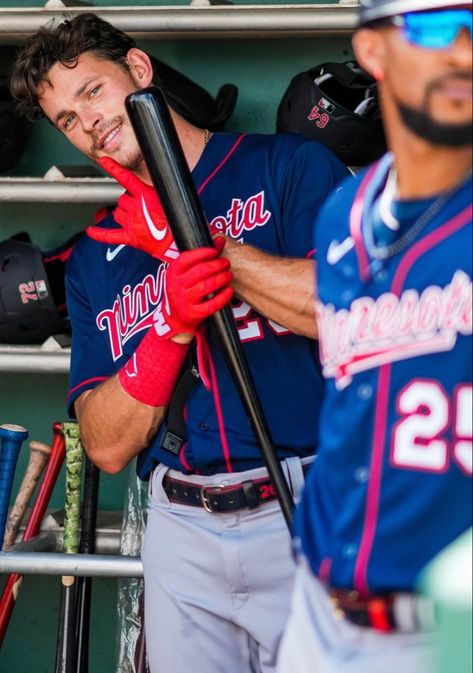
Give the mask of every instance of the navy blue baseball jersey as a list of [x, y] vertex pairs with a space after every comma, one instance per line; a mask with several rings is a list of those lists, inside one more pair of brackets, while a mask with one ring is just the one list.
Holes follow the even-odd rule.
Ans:
[[340, 186], [322, 210], [316, 226], [318, 302], [317, 309], [321, 360], [327, 390], [321, 412], [318, 456], [307, 482], [303, 503], [297, 515], [298, 536], [313, 571], [332, 586], [368, 592], [414, 589], [420, 571], [436, 553], [472, 524], [471, 496], [472, 436], [472, 176], [456, 189], [435, 199], [388, 203], [389, 217], [382, 217], [387, 205], [383, 203], [392, 157], [387, 154], [380, 163]]
[[[291, 133], [278, 136], [223, 134], [214, 134], [192, 173], [208, 221], [232, 239], [253, 245], [269, 253], [299, 258], [311, 255], [313, 223], [320, 207], [330, 192], [347, 174], [347, 169], [329, 150], [317, 143]], [[83, 392], [94, 387], [118, 371], [133, 353], [152, 322], [153, 312], [160, 300], [167, 265], [138, 250], [124, 246], [111, 247], [84, 237], [75, 248], [67, 269], [68, 308], [73, 330], [69, 402], [72, 414], [74, 400]], [[259, 314], [244, 302], [235, 300], [232, 306], [241, 339], [275, 446], [281, 458], [310, 455], [315, 451], [317, 418], [323, 387], [316, 346], [311, 340], [297, 336]], [[163, 425], [150, 447], [139, 456], [138, 472], [144, 479], [157, 461], [187, 473], [209, 474], [228, 471], [241, 471], [262, 465], [260, 452], [229, 371], [217, 344], [210, 342], [216, 376], [211, 393], [200, 383], [191, 390], [185, 409], [187, 432], [186, 442], [179, 451], [162, 447]], [[116, 226], [111, 216], [101, 224], [106, 227]]]

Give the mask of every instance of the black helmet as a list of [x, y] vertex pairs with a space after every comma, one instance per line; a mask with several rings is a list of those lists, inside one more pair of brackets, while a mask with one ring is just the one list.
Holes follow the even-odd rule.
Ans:
[[360, 0], [359, 19], [359, 24], [363, 25], [370, 22], [410, 12], [425, 11], [463, 5], [471, 7], [471, 0]]
[[277, 131], [301, 133], [328, 146], [349, 166], [363, 166], [380, 157], [387, 150], [379, 107], [377, 86], [375, 80], [354, 62], [346, 63], [324, 63], [294, 77], [284, 95], [279, 106], [277, 116]]
[[64, 275], [64, 266], [73, 244], [81, 234], [77, 234], [60, 249], [44, 255], [38, 247], [24, 240], [10, 239], [0, 242], [0, 342], [12, 344], [28, 344], [43, 343], [50, 335], [68, 333], [70, 329], [65, 304]]
[[21, 156], [26, 144], [31, 126], [29, 122], [15, 113], [15, 104], [9, 92], [6, 77], [0, 76], [0, 174], [8, 171], [18, 160]]

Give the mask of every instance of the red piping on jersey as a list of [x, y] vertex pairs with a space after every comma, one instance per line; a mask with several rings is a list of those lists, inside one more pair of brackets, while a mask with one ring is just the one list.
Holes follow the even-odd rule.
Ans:
[[441, 227], [427, 236], [406, 252], [400, 264], [393, 280], [392, 291], [399, 296], [407, 274], [410, 268], [417, 258], [432, 247], [438, 242], [451, 235], [460, 229], [473, 219], [473, 206], [470, 204], [461, 212], [455, 216]]
[[369, 169], [356, 194], [350, 213], [350, 232], [354, 242], [357, 256], [360, 276], [362, 280], [366, 282], [370, 278], [369, 267], [369, 259], [365, 248], [361, 229], [362, 217], [362, 213], [364, 205], [364, 197], [371, 179], [378, 166], [379, 161]]
[[241, 142], [248, 133], [244, 133], [239, 136], [227, 154], [220, 163], [204, 181], [198, 189], [199, 196], [206, 186], [221, 169], [235, 151]]
[[48, 263], [53, 261], [55, 260], [59, 260], [63, 262], [66, 262], [69, 258], [73, 250], [73, 246], [71, 246], [71, 247], [55, 255], [48, 257], [44, 257], [43, 260], [44, 263]]
[[187, 462], [184, 455], [185, 448], [187, 447], [188, 443], [186, 442], [182, 447], [179, 453], [179, 459], [184, 468], [190, 472], [193, 472], [192, 468]]
[[331, 569], [332, 563], [332, 559], [328, 557], [324, 557], [321, 562], [319, 568], [318, 575], [320, 580], [324, 583], [329, 583], [330, 579]]
[[72, 393], [81, 387], [87, 384], [94, 382], [107, 380], [110, 377], [106, 377], [102, 376], [103, 377], [96, 377], [82, 381], [82, 382], [75, 386], [68, 392], [67, 397], [68, 399], [72, 394]]
[[225, 460], [226, 468], [228, 472], [233, 472], [233, 470], [230, 458], [230, 452], [226, 435], [223, 414], [216, 373], [212, 357], [209, 350], [208, 357], [208, 362], [211, 379], [211, 388], [215, 402], [216, 412], [221, 442]]
[[[373, 446], [364, 525], [360, 548], [355, 567], [355, 588], [362, 594], [368, 594], [367, 570], [370, 558], [377, 525], [381, 487], [384, 452], [384, 439], [386, 431], [388, 410], [389, 392], [392, 363], [380, 367], [377, 390], [379, 391], [375, 411], [375, 424], [373, 438]], [[400, 297], [407, 274], [418, 258], [460, 229], [470, 222], [472, 218], [472, 206], [470, 205], [437, 229], [418, 242], [405, 254], [396, 271], [391, 286], [391, 290], [396, 296]]]

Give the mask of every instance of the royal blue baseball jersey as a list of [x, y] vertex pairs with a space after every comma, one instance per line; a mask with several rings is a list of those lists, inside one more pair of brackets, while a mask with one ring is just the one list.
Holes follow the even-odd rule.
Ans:
[[[193, 172], [193, 177], [208, 221], [230, 237], [276, 255], [301, 258], [311, 254], [313, 225], [319, 209], [331, 190], [347, 175], [347, 169], [329, 150], [317, 143], [293, 134], [269, 136], [261, 135], [213, 134]], [[151, 325], [153, 312], [160, 300], [167, 265], [138, 250], [126, 246], [111, 247], [84, 237], [75, 248], [67, 269], [68, 308], [73, 330], [69, 402], [72, 414], [74, 400], [83, 392], [94, 387], [118, 371], [130, 357]], [[239, 333], [276, 449], [281, 458], [310, 455], [315, 451], [317, 418], [323, 387], [315, 342], [292, 333], [259, 314], [244, 302], [235, 300], [232, 305]], [[209, 474], [228, 471], [241, 471], [262, 465], [260, 452], [233, 381], [219, 348], [211, 339], [210, 344], [217, 379], [211, 393], [201, 382], [190, 392], [186, 406], [187, 441], [178, 453], [161, 447], [164, 425], [149, 448], [139, 456], [138, 472], [144, 479], [157, 461], [187, 473]], [[104, 227], [116, 226], [110, 216], [102, 223]]]
[[437, 199], [393, 202], [389, 210], [400, 226], [388, 242], [389, 229], [380, 217], [381, 200], [392, 159], [388, 154], [379, 164], [340, 186], [321, 211], [316, 228], [319, 339], [326, 393], [321, 412], [318, 456], [309, 476], [297, 521], [298, 535], [313, 572], [334, 587], [353, 588], [363, 593], [393, 590], [413, 590], [420, 571], [436, 553], [472, 524], [471, 494], [472, 442], [472, 176], [458, 189]]

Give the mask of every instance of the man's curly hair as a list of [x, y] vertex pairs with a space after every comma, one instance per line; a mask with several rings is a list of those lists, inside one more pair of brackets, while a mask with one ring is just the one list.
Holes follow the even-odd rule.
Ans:
[[79, 56], [85, 52], [89, 52], [99, 59], [113, 61], [128, 70], [126, 59], [128, 51], [136, 45], [135, 41], [125, 33], [90, 12], [60, 21], [53, 19], [31, 36], [18, 54], [10, 76], [10, 90], [13, 97], [17, 102], [17, 111], [32, 121], [45, 117], [39, 104], [38, 87], [43, 82], [49, 82], [48, 76], [51, 69], [57, 62], [72, 69], [76, 66]]

